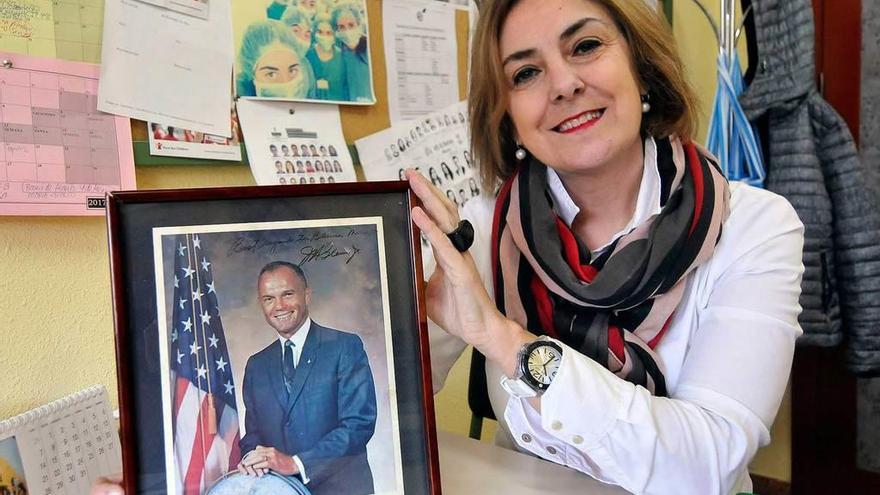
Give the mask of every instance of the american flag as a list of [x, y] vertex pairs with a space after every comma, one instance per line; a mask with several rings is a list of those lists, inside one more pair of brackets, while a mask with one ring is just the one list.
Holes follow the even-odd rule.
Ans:
[[241, 457], [239, 447], [239, 424], [232, 373], [225, 336], [220, 316], [217, 294], [210, 262], [205, 253], [203, 242], [197, 234], [175, 235], [174, 292], [170, 360], [174, 397], [174, 453], [176, 468], [177, 493], [188, 495], [203, 495], [218, 478], [237, 465]]

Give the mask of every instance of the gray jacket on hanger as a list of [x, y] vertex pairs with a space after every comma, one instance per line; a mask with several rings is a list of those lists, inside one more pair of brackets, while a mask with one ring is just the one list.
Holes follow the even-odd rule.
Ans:
[[860, 162], [854, 142], [845, 122], [818, 92], [815, 84], [813, 11], [810, 0], [752, 0], [758, 58], [756, 76], [740, 100], [751, 121], [766, 115], [769, 126], [767, 189], [787, 197], [805, 225], [804, 272], [800, 302], [803, 308], [800, 320], [804, 333], [798, 344], [833, 346], [845, 339], [847, 367], [860, 375], [880, 375], [880, 195], [864, 165]]

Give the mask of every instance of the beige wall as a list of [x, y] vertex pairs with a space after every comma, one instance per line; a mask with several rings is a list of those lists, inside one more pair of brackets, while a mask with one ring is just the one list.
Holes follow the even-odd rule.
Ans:
[[[15, 414], [96, 383], [106, 384], [115, 403], [116, 391], [112, 320], [105, 226], [102, 218], [78, 218], [0, 217], [0, 362], [1, 418]], [[709, 108], [714, 90], [714, 66], [715, 48], [711, 31], [690, 0], [676, 0], [675, 5], [675, 29], [690, 76], [699, 93], [704, 109]], [[183, 167], [138, 167], [137, 178], [139, 189], [253, 184], [247, 167], [219, 165], [208, 169], [203, 166]], [[452, 371], [446, 387], [436, 398], [438, 428], [467, 435], [470, 420], [466, 400], [466, 388], [469, 352]], [[790, 480], [790, 406], [787, 396], [773, 431], [774, 443], [760, 452], [752, 467], [755, 472], [778, 479]], [[491, 438], [495, 425], [486, 424], [483, 438]], [[370, 0], [370, 19], [376, 19], [376, 2]]]

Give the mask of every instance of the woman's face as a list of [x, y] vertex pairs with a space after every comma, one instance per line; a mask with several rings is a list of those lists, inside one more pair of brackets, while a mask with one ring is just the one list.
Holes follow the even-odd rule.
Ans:
[[634, 71], [628, 44], [609, 13], [601, 6], [589, 0], [522, 0], [512, 9], [502, 27], [500, 42], [501, 55], [509, 99], [508, 113], [515, 127], [516, 136], [526, 149], [544, 163], [563, 174], [595, 170], [606, 164], [641, 155], [640, 127], [641, 123], [640, 85]]
[[361, 36], [357, 20], [350, 14], [347, 13], [340, 16], [337, 21], [337, 32], [347, 46], [353, 49], [357, 46]]
[[301, 77], [300, 62], [299, 56], [290, 48], [277, 42], [268, 48], [260, 59], [256, 63], [254, 71], [254, 79], [255, 83], [286, 83]]
[[322, 45], [322, 48], [329, 49], [333, 44], [335, 40], [335, 34], [331, 26], [330, 22], [322, 21], [317, 24], [317, 28], [316, 37], [317, 41]]
[[299, 24], [295, 24], [290, 27], [291, 32], [298, 38], [303, 41], [307, 43], [311, 43], [311, 30], [307, 22], [303, 22]]

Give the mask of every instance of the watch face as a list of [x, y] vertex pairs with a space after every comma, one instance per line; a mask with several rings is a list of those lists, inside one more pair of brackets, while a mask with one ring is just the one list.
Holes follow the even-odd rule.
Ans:
[[534, 381], [544, 386], [549, 385], [555, 376], [561, 364], [562, 353], [553, 345], [540, 345], [532, 350], [529, 354], [527, 364], [529, 373]]

